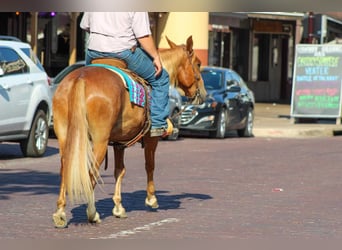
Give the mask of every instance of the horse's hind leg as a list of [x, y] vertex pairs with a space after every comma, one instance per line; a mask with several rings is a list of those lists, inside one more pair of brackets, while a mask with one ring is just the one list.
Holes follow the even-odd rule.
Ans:
[[113, 197], [114, 207], [112, 211], [113, 215], [119, 218], [125, 218], [127, 217], [125, 209], [122, 205], [121, 188], [121, 184], [126, 171], [125, 169], [124, 162], [124, 148], [122, 148], [114, 146], [114, 151], [115, 165], [114, 176], [116, 181], [115, 186], [114, 193]]
[[153, 176], [154, 178], [155, 160], [155, 153], [158, 143], [159, 138], [157, 137], [153, 137], [145, 136], [144, 139], [144, 144], [145, 164], [145, 168], [147, 176], [147, 196], [145, 201], [145, 205], [150, 207], [156, 210], [159, 206], [155, 194], [155, 188], [154, 181]]
[[[96, 180], [100, 177], [99, 176], [95, 176], [92, 174], [90, 174], [93, 188], [93, 195], [89, 202], [88, 201], [87, 211], [86, 209], [88, 221], [92, 223], [99, 223], [101, 222], [99, 214], [96, 209], [95, 202], [95, 198], [94, 193], [95, 187], [98, 181]], [[95, 158], [95, 162], [97, 170], [99, 171], [100, 164], [101, 164], [105, 156], [107, 149], [107, 140], [106, 142], [100, 143], [93, 143], [93, 149]]]
[[56, 228], [65, 228], [67, 225], [67, 221], [65, 212], [66, 200], [65, 178], [65, 177], [63, 173], [63, 159], [61, 156], [61, 162], [60, 177], [61, 175], [60, 189], [59, 196], [57, 202], [57, 209], [55, 213], [53, 215], [53, 220]]

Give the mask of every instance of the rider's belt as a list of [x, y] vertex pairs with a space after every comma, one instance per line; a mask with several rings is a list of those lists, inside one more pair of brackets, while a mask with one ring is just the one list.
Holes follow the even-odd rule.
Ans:
[[135, 46], [131, 47], [131, 49], [130, 49], [132, 53], [134, 53], [137, 47], [137, 45], [133, 45]]

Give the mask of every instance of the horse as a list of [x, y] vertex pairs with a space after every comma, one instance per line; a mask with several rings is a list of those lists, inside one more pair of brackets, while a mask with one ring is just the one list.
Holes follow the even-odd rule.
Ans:
[[[121, 189], [121, 184], [126, 172], [124, 160], [124, 151], [128, 146], [122, 142], [130, 142], [140, 134], [145, 156], [145, 168], [147, 176], [147, 181], [145, 205], [154, 209], [158, 209], [158, 202], [155, 193], [155, 187], [153, 178], [155, 166], [155, 154], [160, 137], [151, 137], [148, 127], [147, 132], [141, 133], [146, 125], [148, 109], [131, 103], [127, 89], [124, 85], [123, 79], [114, 72], [106, 68], [87, 65], [71, 72], [62, 80], [53, 97], [54, 131], [59, 143], [60, 165], [60, 186], [56, 210], [52, 217], [55, 227], [62, 228], [67, 227], [67, 220], [65, 211], [67, 194], [72, 204], [76, 201], [88, 203], [86, 209], [88, 222], [96, 224], [101, 222], [99, 214], [96, 210], [94, 190], [96, 185], [101, 182], [100, 167], [106, 158], [108, 145], [113, 143], [114, 153], [114, 173], [115, 183], [113, 199], [114, 205], [112, 211], [113, 215], [119, 218], [127, 217], [125, 209], [122, 204]], [[204, 85], [200, 72], [200, 60], [194, 52], [192, 36], [188, 36], [185, 44], [177, 45], [166, 37], [170, 48], [160, 51], [160, 56], [164, 67], [169, 74], [170, 84], [181, 90], [191, 103], [198, 104], [202, 103], [206, 96]]]

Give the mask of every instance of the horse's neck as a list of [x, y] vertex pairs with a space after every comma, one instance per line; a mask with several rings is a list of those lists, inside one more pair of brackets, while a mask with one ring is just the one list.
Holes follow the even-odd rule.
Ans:
[[180, 54], [178, 49], [168, 49], [160, 52], [160, 56], [162, 61], [163, 66], [167, 72], [168, 72], [170, 81], [170, 85], [175, 86], [179, 85], [178, 84], [177, 79], [177, 70], [182, 61], [182, 55]]

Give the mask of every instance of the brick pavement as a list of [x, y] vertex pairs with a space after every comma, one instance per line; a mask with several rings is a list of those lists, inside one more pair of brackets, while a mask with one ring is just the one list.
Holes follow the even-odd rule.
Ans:
[[[86, 221], [84, 204], [69, 205], [66, 210], [69, 222], [68, 228], [61, 230], [53, 228], [51, 216], [54, 211], [59, 187], [57, 143], [51, 139], [47, 156], [39, 159], [22, 158], [15, 145], [0, 145], [5, 155], [0, 154], [1, 164], [0, 173], [0, 215], [3, 221], [0, 225], [0, 239], [16, 238], [21, 239], [88, 239], [92, 238], [155, 239], [270, 239], [283, 238], [287, 239], [342, 238], [342, 214], [340, 210], [342, 197], [338, 191], [342, 188], [340, 177], [342, 173], [340, 168], [341, 156], [339, 149], [342, 137], [330, 137], [297, 139], [265, 138], [259, 137], [244, 139], [233, 137], [222, 140], [212, 139], [184, 138], [175, 142], [162, 141], [159, 145], [157, 153], [157, 165], [155, 179], [160, 208], [157, 212], [147, 211], [144, 205], [146, 179], [143, 164], [143, 152], [138, 144], [127, 150], [126, 155], [127, 174], [123, 186], [123, 203], [127, 210], [128, 218], [120, 220], [111, 216], [112, 202], [111, 197], [114, 186], [112, 175], [113, 171], [112, 167], [102, 174], [105, 182], [103, 190], [96, 188], [97, 206], [102, 218], [101, 225], [90, 225]], [[320, 147], [318, 151], [316, 145]]]

